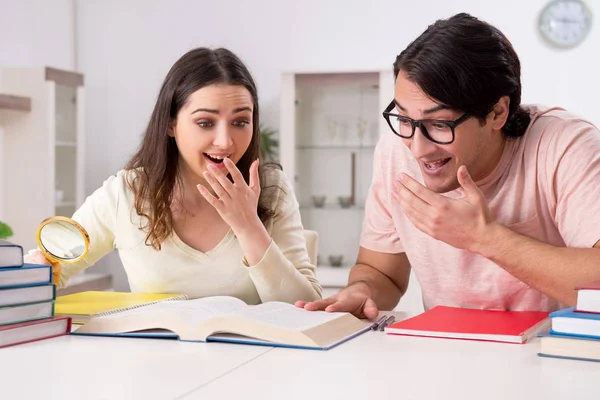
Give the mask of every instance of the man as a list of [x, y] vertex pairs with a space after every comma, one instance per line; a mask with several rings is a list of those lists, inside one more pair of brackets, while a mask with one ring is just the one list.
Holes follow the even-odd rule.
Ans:
[[393, 309], [407, 289], [411, 266], [421, 286], [425, 310], [437, 305], [490, 309], [550, 311], [576, 302], [576, 286], [600, 279], [600, 132], [591, 124], [561, 109], [521, 105], [520, 64], [512, 45], [498, 29], [467, 14], [459, 14], [449, 19], [437, 21], [401, 53], [394, 64], [395, 97], [383, 114], [392, 131], [381, 139], [375, 152], [373, 181], [368, 196], [358, 259], [350, 274], [348, 286], [335, 295], [320, 301], [296, 304], [309, 310], [349, 311], [360, 317], [376, 318], [378, 309]]

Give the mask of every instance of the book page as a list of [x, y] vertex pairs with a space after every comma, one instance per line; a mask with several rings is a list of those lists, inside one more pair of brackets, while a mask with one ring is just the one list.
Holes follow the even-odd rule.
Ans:
[[103, 319], [119, 319], [126, 316], [147, 315], [165, 314], [178, 316], [186, 321], [189, 325], [196, 325], [205, 320], [214, 317], [226, 314], [230, 314], [247, 307], [243, 301], [233, 297], [222, 296], [211, 297], [191, 300], [175, 301], [167, 301], [154, 304], [101, 317]]
[[290, 330], [303, 331], [323, 324], [341, 317], [347, 313], [332, 313], [321, 311], [308, 311], [287, 303], [279, 302], [270, 302], [253, 306], [248, 306], [231, 314], [231, 316], [262, 323], [269, 326], [273, 326]]

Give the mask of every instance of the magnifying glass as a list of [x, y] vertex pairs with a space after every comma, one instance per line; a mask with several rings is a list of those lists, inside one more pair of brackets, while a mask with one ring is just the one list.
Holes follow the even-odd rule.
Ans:
[[37, 230], [36, 237], [39, 249], [49, 261], [53, 263], [68, 264], [75, 263], [83, 259], [88, 254], [90, 240], [87, 231], [78, 223], [70, 218], [59, 216], [55, 216], [46, 219], [40, 224]]

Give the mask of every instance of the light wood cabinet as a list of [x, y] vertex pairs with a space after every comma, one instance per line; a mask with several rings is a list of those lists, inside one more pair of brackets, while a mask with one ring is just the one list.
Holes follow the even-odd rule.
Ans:
[[0, 212], [0, 218], [12, 227], [14, 235], [10, 240], [23, 246], [26, 250], [36, 247], [35, 236], [37, 226], [43, 219], [55, 215], [71, 216], [84, 200], [84, 173], [85, 151], [84, 116], [84, 78], [82, 74], [46, 67], [34, 68], [0, 68]]

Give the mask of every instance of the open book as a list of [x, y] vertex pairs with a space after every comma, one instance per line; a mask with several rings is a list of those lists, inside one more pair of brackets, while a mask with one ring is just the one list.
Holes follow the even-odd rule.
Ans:
[[211, 341], [317, 349], [326, 350], [370, 329], [371, 322], [363, 321], [348, 313], [329, 313], [321, 311], [306, 311], [288, 303], [272, 302], [251, 306], [234, 297], [218, 296], [192, 300], [162, 302], [110, 315], [94, 317], [71, 334], [115, 336], [154, 337], [175, 337], [184, 341], [192, 341], [207, 342]]

